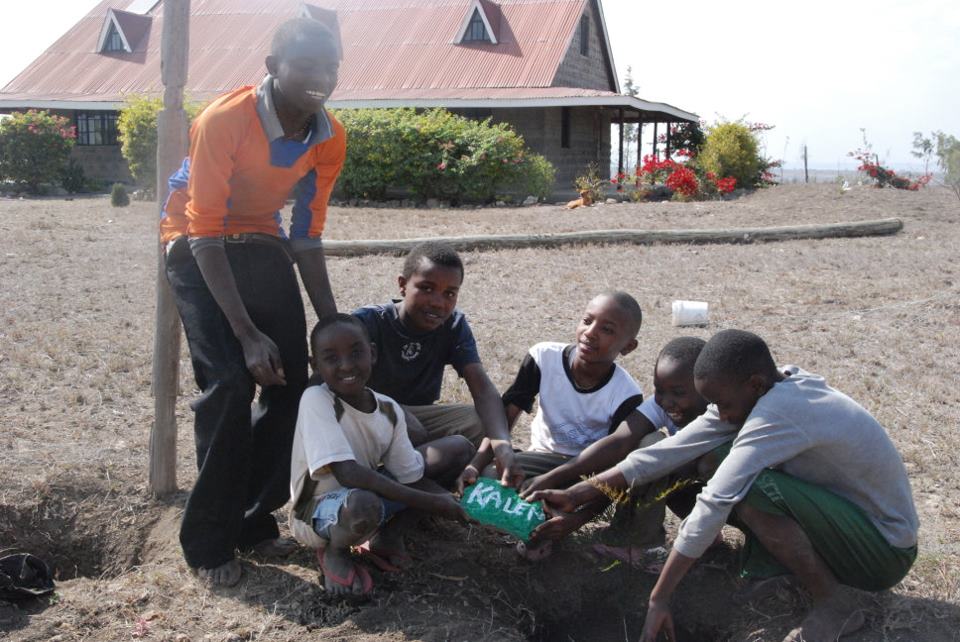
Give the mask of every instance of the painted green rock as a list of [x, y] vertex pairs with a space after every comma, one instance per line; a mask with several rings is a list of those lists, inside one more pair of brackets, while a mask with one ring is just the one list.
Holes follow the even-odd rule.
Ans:
[[546, 520], [541, 503], [532, 504], [521, 500], [515, 489], [503, 487], [498, 481], [481, 477], [475, 484], [465, 489], [461, 502], [466, 514], [481, 523], [506, 532], [526, 542], [535, 528]]

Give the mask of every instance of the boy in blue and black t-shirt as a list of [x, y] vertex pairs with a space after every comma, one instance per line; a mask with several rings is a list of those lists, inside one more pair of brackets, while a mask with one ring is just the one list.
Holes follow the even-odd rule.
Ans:
[[[401, 299], [387, 304], [364, 306], [353, 313], [366, 327], [377, 350], [377, 360], [368, 387], [398, 401], [405, 411], [409, 434], [414, 446], [446, 435], [461, 434], [477, 446], [485, 436], [490, 438], [497, 466], [504, 484], [516, 486], [523, 480], [523, 472], [515, 462], [500, 395], [483, 368], [472, 332], [465, 316], [455, 308], [464, 275], [462, 260], [451, 246], [437, 242], [425, 242], [414, 247], [405, 259], [402, 273], [398, 278]], [[474, 404], [434, 404], [440, 397], [444, 369], [449, 363], [467, 383]]]

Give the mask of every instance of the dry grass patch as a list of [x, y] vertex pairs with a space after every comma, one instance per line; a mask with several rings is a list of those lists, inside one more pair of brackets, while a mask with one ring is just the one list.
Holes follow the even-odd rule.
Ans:
[[[0, 423], [0, 548], [37, 549], [55, 563], [61, 578], [56, 599], [12, 612], [0, 608], [0, 628], [11, 640], [127, 640], [136, 635], [157, 640], [272, 640], [621, 639], [638, 637], [643, 602], [654, 578], [618, 567], [605, 572], [579, 555], [590, 531], [566, 543], [551, 566], [520, 565], [499, 538], [474, 528], [432, 524], [410, 544], [421, 563], [410, 575], [377, 577], [380, 589], [369, 604], [344, 605], [331, 602], [318, 590], [315, 564], [306, 552], [283, 564], [248, 560], [248, 579], [236, 589], [211, 593], [199, 588], [181, 560], [176, 535], [182, 495], [166, 505], [145, 498], [147, 437], [153, 409], [149, 392], [153, 313], [155, 204], [138, 203], [117, 211], [104, 199], [0, 201]], [[960, 242], [960, 211], [946, 190], [915, 192], [858, 188], [842, 195], [832, 185], [782, 186], [731, 202], [616, 205], [569, 212], [559, 207], [428, 211], [331, 208], [328, 238], [393, 238], [437, 235], [614, 228], [699, 228], [834, 222], [900, 216], [906, 229], [895, 237], [729, 246], [587, 247], [466, 253], [466, 279], [460, 302], [474, 328], [487, 369], [501, 390], [510, 383], [527, 347], [540, 340], [569, 340], [583, 307], [595, 293], [612, 287], [637, 295], [645, 314], [639, 348], [622, 362], [650, 392], [655, 352], [679, 331], [669, 325], [672, 299], [709, 300], [712, 324], [688, 332], [705, 337], [725, 326], [751, 329], [768, 340], [777, 359], [819, 373], [872, 411], [886, 427], [906, 460], [921, 518], [921, 558], [901, 586], [872, 600], [868, 630], [853, 640], [951, 640], [960, 628], [960, 477], [958, 471], [960, 398], [952, 365], [960, 360], [960, 292], [956, 248]], [[777, 640], [796, 622], [806, 603], [800, 594], [785, 595], [750, 610], [731, 602], [735, 545], [708, 558], [682, 588], [677, 610], [687, 640]], [[397, 257], [331, 259], [331, 278], [342, 310], [396, 295]], [[179, 483], [189, 489], [195, 467], [188, 402], [195, 392], [185, 350], [181, 370]], [[466, 387], [449, 374], [443, 391], [446, 400], [466, 400]], [[521, 424], [518, 443], [529, 436]]]

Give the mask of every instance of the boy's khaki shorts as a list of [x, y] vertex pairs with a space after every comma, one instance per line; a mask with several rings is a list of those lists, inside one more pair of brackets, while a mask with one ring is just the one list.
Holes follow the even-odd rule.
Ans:
[[428, 434], [428, 439], [433, 440], [452, 435], [461, 435], [470, 441], [475, 447], [479, 447], [485, 433], [482, 423], [473, 405], [467, 404], [431, 404], [433, 405], [413, 406], [404, 405], [403, 408], [418, 419]]

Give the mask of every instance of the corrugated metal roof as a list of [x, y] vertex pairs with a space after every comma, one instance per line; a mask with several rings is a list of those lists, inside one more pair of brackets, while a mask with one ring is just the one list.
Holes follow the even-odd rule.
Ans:
[[[455, 34], [471, 4], [470, 0], [329, 0], [311, 3], [337, 12], [344, 52], [338, 91], [398, 89], [493, 87], [549, 87], [565, 52], [566, 45], [584, 7], [585, 0], [500, 0], [499, 45], [484, 43], [452, 44]], [[150, 12], [149, 32], [136, 35], [133, 53], [98, 54], [94, 50], [108, 8], [125, 9], [129, 3], [121, 0], [104, 0], [2, 90], [4, 103], [16, 96], [70, 96], [76, 100], [109, 101], [130, 93], [160, 93], [159, 54], [163, 3], [158, 3]], [[192, 5], [188, 91], [196, 95], [214, 94], [258, 81], [264, 72], [263, 60], [269, 48], [270, 36], [279, 23], [301, 13], [300, 0], [193, 0]]]
[[[693, 115], [670, 106], [631, 99], [607, 91], [551, 86], [588, 0], [482, 0], [480, 4], [491, 14], [494, 2], [498, 9], [496, 32], [498, 43], [452, 43], [474, 0], [318, 0], [309, 4], [336, 12], [343, 53], [338, 87], [331, 97], [331, 106], [384, 103], [426, 106], [446, 101], [464, 105], [500, 100], [522, 105], [553, 104], [559, 99], [569, 99], [574, 104], [600, 104], [649, 109], [657, 105], [682, 118]], [[149, 18], [127, 14], [121, 28], [142, 33], [130, 33], [132, 53], [95, 53], [95, 49], [108, 9], [125, 10], [129, 0], [104, 0], [0, 91], [0, 106], [22, 106], [111, 109], [130, 94], [161, 94], [160, 51], [163, 2], [159, 2], [148, 12]], [[187, 98], [204, 101], [242, 85], [254, 85], [261, 79], [273, 32], [280, 23], [302, 13], [302, 0], [192, 0]]]

